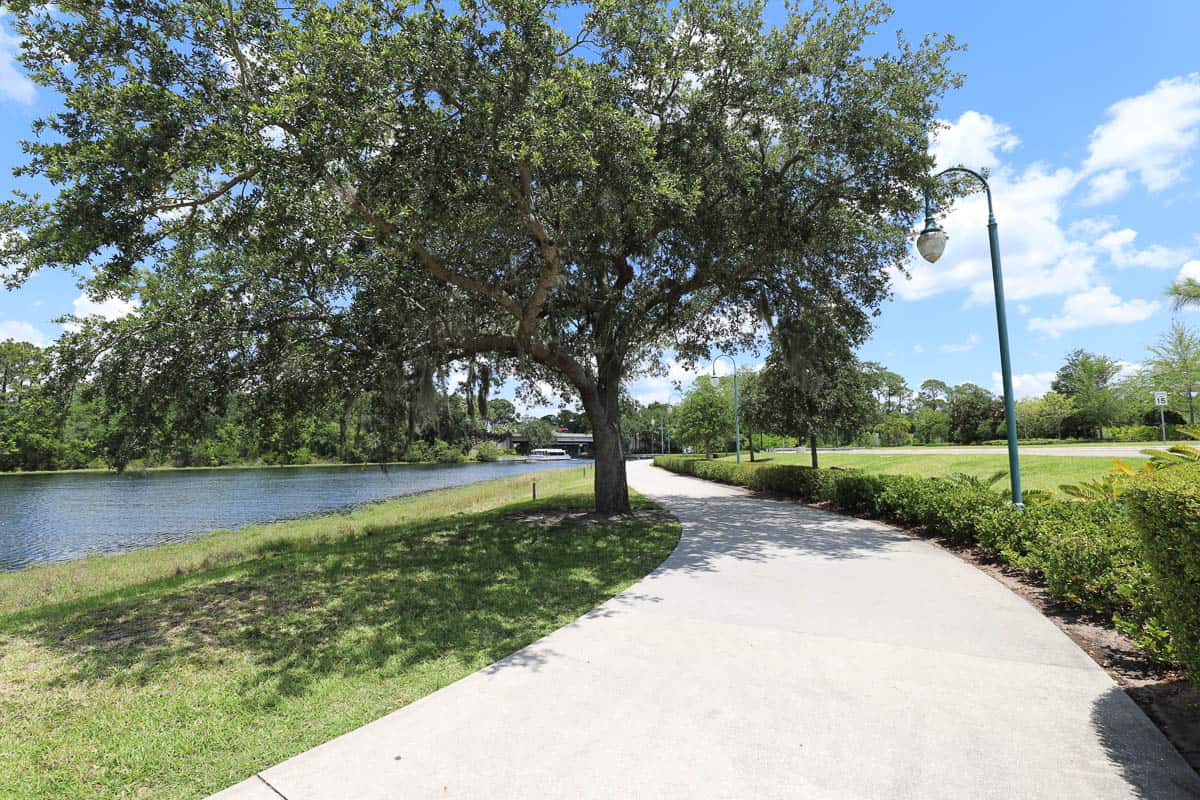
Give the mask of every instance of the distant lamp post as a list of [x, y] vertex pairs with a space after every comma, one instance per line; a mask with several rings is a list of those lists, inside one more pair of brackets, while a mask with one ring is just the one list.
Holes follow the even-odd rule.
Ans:
[[942, 171], [933, 176], [925, 191], [926, 225], [917, 240], [917, 248], [922, 257], [930, 263], [936, 262], [944, 252], [948, 237], [933, 215], [930, 190], [932, 181], [951, 173], [961, 173], [972, 176], [982, 184], [986, 193], [988, 208], [988, 234], [1000, 351], [1006, 421], [1011, 489], [1014, 506], [1023, 507], [1020, 475], [1017, 430], [1011, 365], [997, 226], [994, 214], [990, 186], [983, 175], [965, 167], [957, 166]]
[[[667, 404], [668, 410], [672, 408], [671, 399], [678, 394], [681, 402], [685, 399], [682, 393], [676, 390], [669, 393]], [[672, 451], [671, 437], [669, 430], [666, 432], [668, 452]]]
[[712, 362], [712, 371], [713, 377], [716, 377], [716, 364], [721, 358], [725, 358], [729, 360], [733, 368], [733, 399], [735, 423], [736, 455], [736, 462], [740, 464], [741, 456], [740, 427], [739, 400], [738, 390], [737, 365], [733, 357], [726, 354], [721, 354]]

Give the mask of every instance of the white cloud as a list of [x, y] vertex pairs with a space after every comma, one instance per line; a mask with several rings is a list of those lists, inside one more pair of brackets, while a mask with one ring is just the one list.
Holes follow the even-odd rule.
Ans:
[[[115, 320], [128, 315], [138, 308], [138, 303], [115, 297], [109, 298], [102, 301], [98, 301], [85, 294], [83, 294], [73, 300], [73, 315], [80, 318], [96, 316], [108, 320]], [[79, 324], [69, 323], [64, 326], [66, 330], [74, 332], [79, 330]]]
[[1123, 381], [1133, 377], [1143, 369], [1143, 364], [1125, 361], [1117, 361], [1118, 371], [1113, 379], [1116, 381]]
[[1130, 183], [1127, 169], [1115, 169], [1100, 174], [1091, 179], [1088, 184], [1089, 190], [1083, 201], [1087, 205], [1097, 205], [1109, 202], [1124, 194], [1130, 188]]
[[114, 320], [128, 315], [139, 306], [136, 302], [113, 297], [101, 301], [97, 301], [85, 294], [74, 299], [72, 303], [75, 315], [80, 317], [99, 316], [107, 320]]
[[[1043, 395], [1050, 390], [1050, 385], [1056, 375], [1052, 370], [1043, 372], [1027, 373], [1012, 375], [1014, 394], [1017, 399], [1029, 397], [1037, 397]], [[1002, 376], [1000, 372], [992, 372], [992, 391], [1001, 396], [1003, 392]]]
[[1181, 280], [1189, 278], [1200, 281], [1200, 260], [1192, 260], [1183, 264], [1177, 276], [1176, 280]]
[[[1092, 196], [1105, 194], [1105, 188], [1113, 189], [1118, 179], [1112, 176], [1118, 171], [1134, 172], [1148, 191], [1160, 191], [1182, 180], [1190, 163], [1187, 153], [1200, 141], [1200, 72], [1161, 81], [1147, 93], [1118, 101], [1108, 108], [1108, 120], [1095, 128], [1091, 135], [1088, 157], [1084, 164], [1085, 173], [1098, 175], [1092, 179]], [[1106, 198], [1114, 198], [1119, 192]]]
[[1023, 315], [1028, 315], [1032, 310], [1031, 306], [1027, 304], [1022, 303], [1017, 306], [1019, 313]]
[[919, 354], [925, 352], [924, 346], [920, 344], [916, 344], [913, 348], [914, 352]]
[[[690, 369], [672, 357], [667, 359], [665, 375], [643, 377], [628, 384], [628, 390], [634, 399], [644, 404], [655, 403], [679, 402], [679, 394], [685, 394], [699, 376], [713, 376], [714, 366], [710, 363], [701, 363]], [[722, 358], [714, 364], [717, 377], [724, 377], [732, 374], [732, 367], [727, 358]], [[738, 375], [760, 369], [762, 364], [738, 359]]]
[[981, 338], [976, 334], [973, 333], [968, 336], [967, 340], [961, 343], [950, 343], [942, 345], [940, 349], [945, 353], [959, 353], [968, 352], [974, 349], [978, 344]]
[[[1063, 204], [1077, 184], [1077, 176], [1069, 169], [1050, 170], [1043, 165], [1034, 165], [1019, 174], [1005, 168], [994, 170], [989, 179], [993, 191], [1007, 297], [1016, 300], [1079, 291], [1089, 286], [1096, 268], [1095, 254], [1086, 242], [1068, 236], [1060, 224]], [[949, 237], [946, 254], [934, 265], [915, 257], [910, 265], [911, 280], [897, 279], [894, 289], [902, 299], [916, 300], [955, 290], [968, 290], [968, 305], [992, 303], [993, 294], [991, 265], [986, 228], [987, 214], [986, 199], [981, 192], [956, 200], [941, 221]]]
[[1115, 266], [1124, 268], [1133, 267], [1140, 267], [1156, 269], [1173, 268], [1187, 257], [1187, 252], [1155, 244], [1143, 250], [1138, 250], [1132, 247], [1137, 234], [1133, 229], [1125, 228], [1106, 233], [1098, 239], [1097, 246], [1108, 254], [1111, 261]]
[[1124, 324], [1138, 322], [1148, 318], [1161, 308], [1161, 302], [1142, 299], [1121, 300], [1109, 286], [1101, 286], [1067, 297], [1060, 315], [1046, 318], [1035, 318], [1029, 321], [1028, 330], [1041, 332], [1056, 338], [1066, 331], [1101, 325]]
[[[1110, 108], [1110, 119], [1095, 130], [1089, 160], [1079, 169], [1035, 163], [1019, 171], [1003, 162], [1003, 156], [1020, 143], [1009, 127], [982, 113], [967, 112], [938, 132], [930, 147], [940, 167], [953, 162], [988, 168], [999, 231], [1006, 295], [1011, 300], [1026, 300], [1042, 296], [1076, 295], [1105, 284], [1099, 274], [1102, 267], [1173, 269], [1195, 251], [1154, 244], [1141, 248], [1135, 247], [1136, 231], [1121, 227], [1114, 217], [1086, 218], [1066, 224], [1064, 212], [1082, 181], [1092, 178], [1090, 200], [1116, 196], [1133, 177], [1158, 187], [1165, 180], [1154, 148], [1118, 148], [1117, 143], [1135, 114], [1144, 113], [1175, 133], [1147, 140], [1180, 146], [1171, 163], [1177, 163], [1200, 134], [1200, 122], [1190, 122], [1189, 99], [1193, 90], [1200, 93], [1200, 74], [1164, 82], [1148, 95], [1121, 101]], [[909, 278], [893, 274], [896, 295], [903, 300], [918, 300], [965, 289], [967, 306], [991, 304], [993, 295], [991, 267], [986, 230], [986, 199], [981, 191], [955, 200], [941, 220], [949, 238], [946, 254], [938, 263], [930, 265], [914, 255], [908, 266]]]
[[21, 321], [0, 321], [0, 341], [11, 339], [30, 343], [41, 347], [47, 345], [47, 336], [29, 323]]
[[264, 128], [260, 131], [260, 135], [266, 145], [272, 149], [278, 150], [282, 149], [287, 142], [288, 135], [281, 127], [273, 125]]
[[1000, 164], [997, 151], [1010, 152], [1020, 144], [1019, 138], [1013, 134], [1009, 126], [999, 123], [990, 116], [973, 110], [967, 110], [953, 123], [946, 123], [935, 135], [930, 147], [939, 169], [962, 164], [974, 168], [992, 169]]
[[20, 46], [21, 38], [10, 33], [6, 25], [0, 24], [0, 97], [26, 104], [32, 103], [36, 93], [36, 87], [28, 77], [21, 72], [15, 58]]

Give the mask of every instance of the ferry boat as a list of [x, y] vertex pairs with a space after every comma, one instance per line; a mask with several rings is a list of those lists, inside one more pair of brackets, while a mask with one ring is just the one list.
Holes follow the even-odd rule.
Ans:
[[570, 460], [571, 456], [564, 450], [555, 448], [538, 448], [532, 450], [526, 460], [530, 462], [551, 461]]

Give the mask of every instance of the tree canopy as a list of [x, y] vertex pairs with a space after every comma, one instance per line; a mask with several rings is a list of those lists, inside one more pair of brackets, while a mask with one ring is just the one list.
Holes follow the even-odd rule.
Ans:
[[942, 38], [865, 47], [889, 14], [882, 2], [792, 6], [782, 26], [766, 27], [761, 4], [747, 0], [571, 3], [524, 0], [407, 3], [385, 0], [66, 0], [57, 4], [11, 0], [33, 80], [59, 92], [63, 109], [36, 123], [21, 175], [48, 179], [52, 194], [20, 193], [0, 208], [0, 259], [15, 265], [10, 285], [45, 267], [77, 268], [92, 295], [136, 298], [140, 309], [122, 321], [89, 321], [64, 339], [64, 362], [95, 376], [127, 438], [204, 417], [236, 388], [278, 409], [365, 389], [427, 388], [434, 370], [452, 360], [485, 355], [496, 376], [514, 375], [579, 397], [595, 433], [597, 507], [606, 511], [628, 510], [619, 413], [620, 383], [639, 369], [654, 369], [666, 346], [685, 360], [752, 343], [755, 316], [835, 315], [863, 329], [888, 290], [888, 269], [902, 264], [931, 159], [927, 151], [939, 97], [959, 79], [946, 65], [954, 43]]
[[703, 375], [696, 382], [695, 388], [686, 395], [672, 419], [673, 433], [680, 442], [710, 456], [723, 448], [724, 443], [733, 438], [734, 420], [731, 398], [722, 390], [717, 381]]

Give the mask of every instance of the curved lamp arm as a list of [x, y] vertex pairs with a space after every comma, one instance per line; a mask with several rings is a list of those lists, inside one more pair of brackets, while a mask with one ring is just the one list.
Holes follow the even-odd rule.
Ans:
[[917, 248], [923, 258], [932, 263], [937, 261], [944, 251], [948, 237], [933, 216], [931, 193], [933, 182], [948, 174], [959, 173], [971, 176], [982, 184], [986, 192], [988, 208], [988, 234], [1000, 352], [1006, 423], [1011, 491], [1014, 505], [1019, 508], [1023, 507], [1014, 395], [997, 224], [995, 219], [990, 184], [981, 173], [963, 166], [954, 166], [932, 176], [926, 185], [924, 195], [926, 215], [925, 228], [917, 238]]

